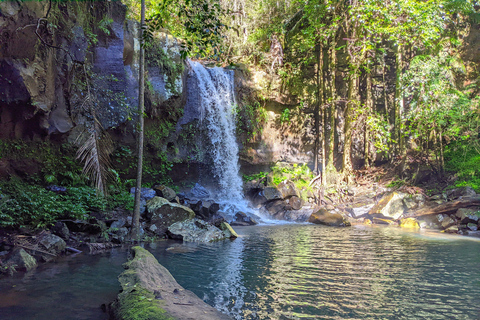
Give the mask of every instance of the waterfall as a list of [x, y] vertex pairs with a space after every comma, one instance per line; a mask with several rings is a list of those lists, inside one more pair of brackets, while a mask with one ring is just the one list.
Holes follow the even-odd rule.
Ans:
[[213, 172], [218, 183], [218, 197], [222, 200], [246, 206], [243, 194], [241, 177], [239, 176], [238, 147], [235, 134], [236, 129], [235, 112], [234, 108], [236, 105], [234, 90], [234, 76], [233, 71], [217, 67], [206, 69], [201, 63], [190, 61], [190, 65], [197, 80], [201, 110], [201, 121], [203, 126], [207, 129], [209, 138], [209, 147], [208, 152], [213, 162]]

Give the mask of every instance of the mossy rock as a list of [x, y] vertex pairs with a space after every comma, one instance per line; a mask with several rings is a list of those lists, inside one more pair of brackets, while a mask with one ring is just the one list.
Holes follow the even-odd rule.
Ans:
[[167, 269], [160, 264], [150, 252], [138, 246], [132, 248], [133, 258], [123, 265], [126, 269], [119, 277], [119, 281], [122, 287], [122, 291], [111, 305], [110, 315], [112, 319], [121, 320], [164, 320], [185, 319], [208, 320], [230, 320], [230, 318], [207, 304], [190, 291], [186, 290], [179, 285]]
[[405, 228], [409, 228], [416, 229], [420, 228], [420, 227], [416, 219], [414, 218], [405, 218], [407, 219], [402, 219], [400, 223], [400, 227]]

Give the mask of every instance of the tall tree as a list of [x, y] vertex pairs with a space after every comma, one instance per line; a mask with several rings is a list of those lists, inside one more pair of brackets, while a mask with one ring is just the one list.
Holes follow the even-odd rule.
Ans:
[[145, 0], [141, 0], [141, 19], [139, 32], [140, 40], [139, 73], [139, 94], [138, 115], [137, 138], [137, 168], [136, 181], [135, 198], [131, 232], [131, 239], [139, 240], [140, 234], [140, 217], [141, 193], [143, 166], [144, 123], [144, 101], [145, 93], [144, 95], [145, 87], [145, 58], [144, 60], [145, 52], [144, 40], [145, 20]]

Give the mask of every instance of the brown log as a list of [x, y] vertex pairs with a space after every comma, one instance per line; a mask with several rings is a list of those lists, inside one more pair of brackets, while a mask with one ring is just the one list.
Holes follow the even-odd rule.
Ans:
[[480, 197], [478, 196], [476, 197], [470, 197], [459, 200], [452, 201], [432, 207], [427, 207], [417, 210], [408, 216], [411, 217], [419, 217], [428, 215], [445, 214], [451, 214], [455, 213], [458, 209], [470, 207], [475, 206], [480, 206]]

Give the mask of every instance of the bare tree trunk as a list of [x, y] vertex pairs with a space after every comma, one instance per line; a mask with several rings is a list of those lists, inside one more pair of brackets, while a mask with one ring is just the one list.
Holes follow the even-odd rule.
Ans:
[[368, 72], [366, 76], [366, 84], [367, 88], [366, 101], [365, 107], [366, 105], [366, 115], [364, 133], [364, 151], [365, 167], [368, 168], [370, 167], [370, 145], [369, 128], [367, 122], [370, 115], [373, 109], [372, 86], [372, 77], [371, 72]]
[[140, 208], [142, 175], [144, 134], [144, 101], [145, 79], [144, 75], [145, 73], [144, 63], [145, 65], [144, 56], [144, 47], [143, 30], [145, 23], [145, 0], [141, 0], [141, 24], [139, 33], [140, 37], [140, 50], [139, 73], [139, 95], [138, 116], [137, 139], [137, 171], [136, 184], [135, 197], [134, 210], [132, 222], [131, 235], [130, 234], [132, 240], [139, 240], [140, 234]]
[[335, 39], [332, 39], [330, 49], [330, 61], [329, 65], [330, 81], [330, 97], [331, 101], [330, 106], [330, 129], [328, 154], [327, 159], [328, 157], [328, 171], [334, 171], [335, 167], [334, 162], [335, 140], [336, 116], [336, 87], [335, 83], [336, 79], [336, 43]]
[[356, 102], [356, 96], [357, 80], [358, 76], [357, 74], [357, 70], [353, 70], [349, 77], [348, 88], [348, 100], [345, 108], [345, 112], [344, 141], [343, 164], [342, 168], [344, 177], [349, 176], [353, 171], [353, 167], [351, 159], [352, 138], [353, 130], [353, 109]]
[[324, 103], [323, 100], [323, 47], [321, 43], [317, 45], [317, 72], [316, 76], [317, 94], [315, 113], [314, 117], [315, 119], [315, 128], [316, 132], [314, 154], [314, 170], [318, 175], [318, 160], [320, 145], [320, 138], [321, 134], [320, 125], [320, 112], [322, 112], [322, 108]]
[[405, 143], [403, 134], [402, 121], [402, 115], [404, 107], [403, 95], [402, 95], [400, 82], [401, 80], [403, 60], [403, 49], [401, 45], [398, 44], [396, 54], [396, 77], [395, 100], [395, 138], [397, 141], [397, 154], [402, 156], [405, 148]]

